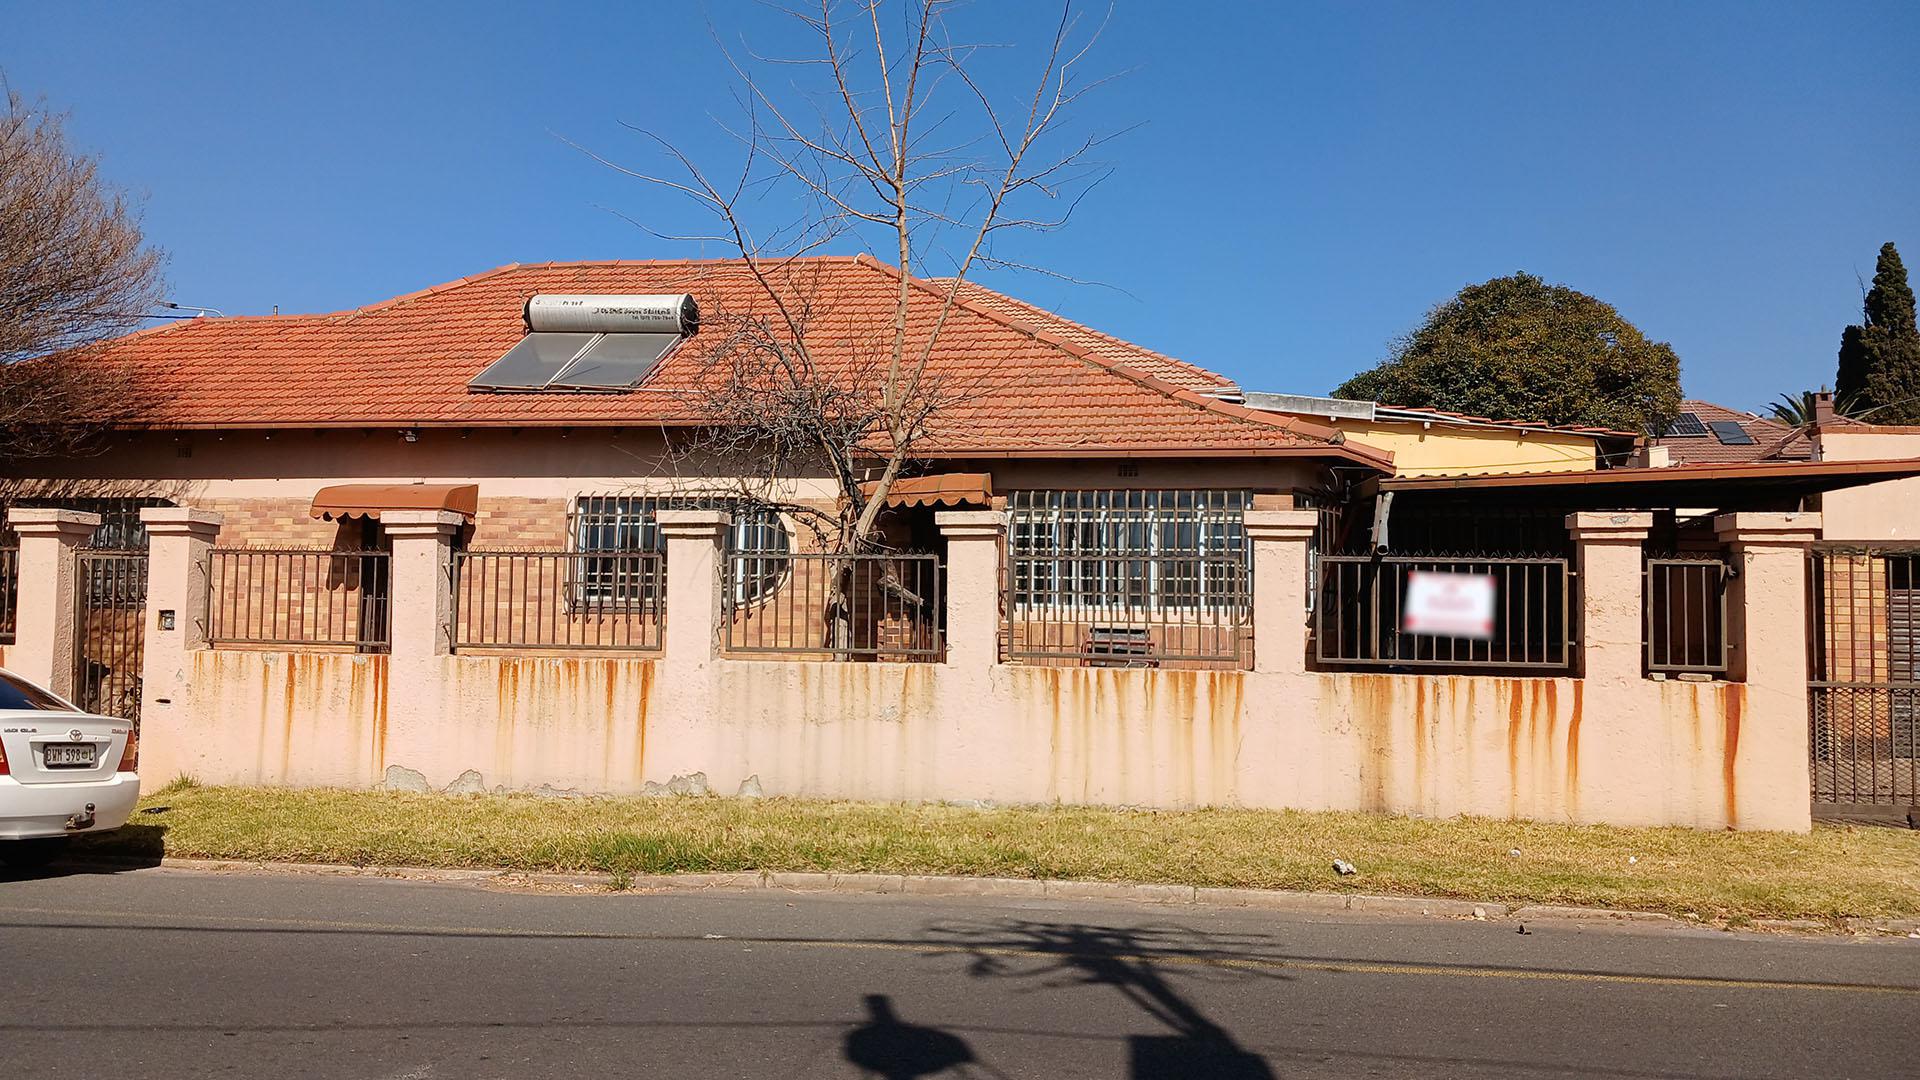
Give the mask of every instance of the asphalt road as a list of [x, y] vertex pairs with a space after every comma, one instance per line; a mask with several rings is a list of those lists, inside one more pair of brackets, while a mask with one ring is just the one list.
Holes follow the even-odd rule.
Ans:
[[1891, 1077], [1920, 1075], [1920, 941], [1805, 939], [1571, 923], [1513, 924], [1059, 902], [839, 896], [774, 892], [637, 895], [525, 893], [375, 879], [149, 870], [0, 879], [0, 1076], [24, 1077], [509, 1078], [916, 1076], [1063, 1077]]

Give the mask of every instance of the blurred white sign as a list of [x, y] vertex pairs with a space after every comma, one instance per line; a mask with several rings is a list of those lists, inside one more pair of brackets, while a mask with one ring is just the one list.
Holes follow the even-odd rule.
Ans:
[[1495, 605], [1495, 580], [1491, 574], [1470, 574], [1414, 570], [1409, 572], [1404, 604], [1404, 631], [1408, 633], [1484, 639], [1492, 637]]

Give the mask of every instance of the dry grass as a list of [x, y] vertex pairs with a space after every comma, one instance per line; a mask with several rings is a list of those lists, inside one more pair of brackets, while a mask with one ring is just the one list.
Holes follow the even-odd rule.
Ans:
[[[1354, 814], [1233, 810], [1159, 811], [1056, 807], [975, 809], [952, 806], [706, 798], [552, 799], [521, 795], [452, 796], [363, 791], [205, 788], [187, 783], [156, 793], [142, 804], [165, 812], [137, 816], [128, 830], [84, 841], [91, 851], [276, 861], [603, 872], [619, 875], [747, 870], [923, 873], [1415, 894], [1508, 901], [1592, 905], [1697, 914], [1706, 919], [1920, 915], [1920, 833], [1890, 828], [1821, 827], [1810, 835], [1574, 826], [1475, 819], [1429, 820]], [[1360, 874], [1342, 879], [1329, 867], [1335, 855], [1358, 864]]]

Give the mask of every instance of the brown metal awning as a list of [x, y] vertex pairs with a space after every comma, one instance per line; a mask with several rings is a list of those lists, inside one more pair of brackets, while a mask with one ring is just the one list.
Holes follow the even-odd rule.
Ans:
[[379, 518], [384, 510], [443, 510], [457, 512], [471, 519], [477, 512], [478, 486], [473, 484], [346, 484], [323, 487], [315, 496], [309, 513], [313, 518], [327, 520], [354, 517]]
[[[890, 506], [990, 506], [993, 498], [990, 473], [948, 473], [897, 479], [891, 484], [884, 502]], [[861, 485], [863, 492], [870, 499], [878, 488], [877, 481]]]

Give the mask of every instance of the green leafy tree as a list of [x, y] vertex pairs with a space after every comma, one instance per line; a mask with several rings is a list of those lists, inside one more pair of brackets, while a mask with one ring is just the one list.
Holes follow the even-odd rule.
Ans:
[[1915, 296], [1896, 246], [1888, 241], [1880, 250], [1872, 283], [1865, 296], [1863, 323], [1846, 327], [1838, 354], [1837, 392], [1854, 397], [1860, 418], [1883, 424], [1920, 424], [1920, 330], [1916, 329]]
[[1588, 295], [1523, 272], [1468, 286], [1429, 313], [1423, 325], [1395, 344], [1389, 359], [1336, 388], [1335, 396], [1404, 406], [1436, 408], [1499, 418], [1529, 419], [1637, 431], [1661, 429], [1676, 414], [1680, 397], [1679, 360], [1669, 344], [1651, 341], [1612, 306]]

